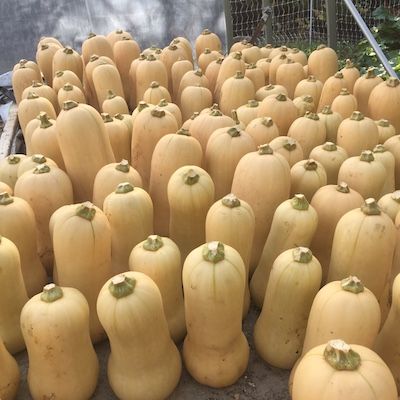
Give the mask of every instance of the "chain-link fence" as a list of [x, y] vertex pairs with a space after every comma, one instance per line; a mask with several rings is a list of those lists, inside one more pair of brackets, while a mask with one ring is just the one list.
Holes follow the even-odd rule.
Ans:
[[[266, 40], [276, 44], [310, 41], [327, 42], [327, 25], [326, 0], [229, 0], [232, 17], [232, 25], [233, 41], [246, 37], [251, 37], [254, 30], [262, 15], [262, 9], [268, 5], [272, 7], [272, 36]], [[356, 42], [362, 38], [362, 33], [343, 1], [336, 0], [337, 41]], [[380, 6], [385, 6], [395, 15], [400, 15], [400, 0], [355, 0], [354, 3], [369, 27], [373, 26], [376, 22], [372, 14], [375, 9]]]

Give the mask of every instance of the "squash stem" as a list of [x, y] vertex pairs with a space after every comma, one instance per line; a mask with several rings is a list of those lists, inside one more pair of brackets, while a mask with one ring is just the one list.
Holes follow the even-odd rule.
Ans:
[[361, 363], [361, 359], [359, 354], [352, 350], [348, 344], [341, 340], [332, 340], [328, 342], [323, 355], [326, 362], [336, 370], [348, 370], [350, 371], [355, 370], [359, 367]]

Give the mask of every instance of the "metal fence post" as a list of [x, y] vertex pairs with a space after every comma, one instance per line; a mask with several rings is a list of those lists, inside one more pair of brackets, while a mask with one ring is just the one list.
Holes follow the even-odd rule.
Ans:
[[233, 22], [232, 18], [231, 5], [229, 0], [224, 0], [224, 8], [226, 27], [226, 31], [227, 45], [226, 43], [227, 49], [227, 53], [231, 47], [233, 43]]
[[[273, 44], [272, 24], [273, 14], [272, 12], [270, 16], [267, 20], [265, 30], [265, 39], [266, 43]], [[267, 6], [268, 7], [272, 8], [272, 1], [270, 0], [263, 0], [262, 3], [263, 8], [264, 10]]]
[[336, 13], [336, 0], [326, 0], [327, 23], [328, 46], [334, 49], [337, 49], [337, 36]]

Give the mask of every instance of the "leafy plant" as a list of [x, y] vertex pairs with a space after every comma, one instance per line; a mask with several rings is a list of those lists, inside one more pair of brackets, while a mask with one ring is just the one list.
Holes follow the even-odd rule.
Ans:
[[[371, 30], [375, 38], [388, 59], [390, 63], [396, 72], [400, 72], [400, 17], [393, 16], [388, 9], [382, 5], [374, 10], [372, 15], [376, 19], [377, 23]], [[369, 43], [367, 39], [361, 39], [355, 47], [342, 42], [341, 50], [345, 53], [343, 58], [349, 58], [363, 70], [373, 66], [378, 66], [378, 73], [382, 76], [386, 75], [386, 71], [381, 64], [375, 52]], [[349, 57], [345, 54], [348, 53]], [[341, 53], [339, 48], [339, 54]]]

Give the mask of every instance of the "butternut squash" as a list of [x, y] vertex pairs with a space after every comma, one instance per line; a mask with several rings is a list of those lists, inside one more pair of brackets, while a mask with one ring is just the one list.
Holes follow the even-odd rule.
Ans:
[[330, 77], [334, 75], [338, 70], [338, 57], [334, 49], [331, 48], [324, 45], [319, 45], [316, 50], [311, 53], [308, 58], [308, 75], [314, 75], [317, 79], [323, 83]]
[[321, 282], [321, 267], [318, 261], [307, 247], [298, 247], [294, 249], [289, 249], [280, 254], [273, 263], [265, 295], [264, 303], [261, 313], [254, 326], [254, 341], [257, 353], [267, 362], [274, 367], [290, 369], [300, 356], [305, 334], [309, 314], [313, 300], [319, 289]]
[[[246, 270], [246, 280], [244, 301], [243, 308], [243, 318], [246, 316], [250, 305], [250, 295], [248, 283], [249, 279], [249, 267], [255, 223], [255, 217], [250, 205], [246, 202], [237, 198], [234, 194], [228, 194], [221, 199], [215, 202], [210, 208], [207, 213], [206, 220], [206, 242], [219, 241], [228, 245], [236, 249], [242, 257]], [[237, 232], [241, 232], [240, 236]]]
[[62, 213], [50, 223], [52, 227], [53, 246], [56, 266], [55, 270], [58, 284], [62, 286], [76, 288], [84, 295], [89, 305], [89, 317], [90, 337], [94, 343], [104, 339], [105, 333], [101, 325], [96, 312], [96, 300], [101, 287], [112, 274], [111, 261], [111, 229], [107, 217], [100, 209], [87, 202], [66, 207]]
[[360, 76], [360, 72], [350, 59], [346, 59], [345, 65], [341, 70], [341, 71], [346, 82], [346, 85], [350, 93], [353, 93], [353, 90], [355, 83]]
[[47, 278], [45, 270], [38, 256], [37, 247], [36, 236], [35, 215], [30, 205], [22, 198], [10, 196], [8, 193], [4, 192], [0, 194], [0, 235], [4, 236], [13, 242], [17, 247], [19, 252], [21, 264], [21, 269], [27, 293], [29, 297], [38, 293], [46, 282]]
[[17, 362], [9, 353], [5, 347], [3, 342], [0, 338], [0, 363], [1, 367], [0, 372], [0, 395], [2, 399], [7, 400], [12, 400], [16, 398], [20, 382], [20, 372], [19, 367]]
[[343, 119], [348, 118], [352, 115], [352, 113], [358, 109], [358, 105], [356, 97], [346, 88], [343, 88], [340, 92], [338, 96], [334, 99], [331, 106], [333, 112], [337, 112], [341, 115]]
[[260, 258], [264, 244], [270, 230], [274, 212], [278, 205], [288, 198], [290, 193], [290, 169], [288, 164], [284, 157], [279, 154], [274, 152], [268, 144], [259, 146], [258, 151], [249, 153], [242, 157], [237, 166], [234, 174], [231, 191], [234, 194], [239, 198], [249, 203], [252, 208], [255, 215], [255, 229], [250, 266], [250, 276], [251, 276]]
[[79, 104], [73, 101], [64, 102], [64, 109], [60, 113], [57, 119], [57, 136], [67, 172], [71, 179], [73, 186], [75, 202], [88, 200], [92, 198], [94, 180], [97, 173], [101, 167], [110, 163], [115, 162], [114, 154], [101, 117], [93, 107], [85, 104]]
[[328, 273], [329, 264], [331, 256], [331, 251], [334, 234], [337, 223], [344, 214], [353, 209], [360, 207], [363, 202], [362, 196], [355, 190], [347, 185], [347, 183], [342, 182], [337, 185], [329, 184], [318, 189], [312, 199], [311, 204], [317, 212], [318, 216], [318, 226], [314, 236], [310, 247], [313, 253], [320, 262], [322, 267], [322, 282], [325, 284]]
[[[194, 379], [200, 383], [216, 388], [229, 386], [237, 381], [247, 368], [249, 357], [249, 346], [242, 330], [241, 326], [245, 288], [245, 267], [239, 253], [231, 247], [220, 242], [210, 242], [194, 249], [186, 259], [183, 268], [183, 284], [187, 334], [183, 346], [183, 357], [187, 370]], [[212, 313], [207, 312], [212, 309]]]
[[165, 236], [169, 236], [169, 207], [167, 191], [168, 182], [171, 176], [177, 169], [186, 165], [192, 165], [201, 166], [202, 158], [202, 151], [201, 146], [195, 138], [191, 137], [189, 131], [181, 129], [174, 134], [168, 134], [162, 137], [155, 146], [151, 162], [151, 168], [149, 188], [149, 193], [153, 201], [154, 211], [154, 231], [161, 235]]
[[25, 173], [19, 177], [15, 186], [14, 194], [28, 202], [34, 212], [35, 218], [37, 245], [38, 254], [44, 267], [45, 267], [48, 275], [52, 276], [53, 258], [53, 248], [49, 231], [49, 221], [52, 213], [62, 206], [73, 203], [73, 190], [71, 180], [65, 172], [56, 166], [51, 166], [47, 164], [41, 164], [32, 170]]
[[337, 224], [333, 240], [331, 256], [327, 281], [339, 280], [351, 275], [357, 276], [373, 292], [377, 299], [380, 299], [386, 284], [389, 281], [396, 239], [396, 230], [393, 222], [388, 215], [380, 211], [379, 207], [374, 199], [368, 198], [360, 208], [352, 210], [343, 215]]
[[284, 86], [280, 85], [277, 85], [269, 84], [261, 88], [256, 91], [255, 99], [261, 102], [263, 100], [267, 97], [271, 95], [277, 95], [281, 93], [285, 94], [287, 97], [288, 93], [287, 90]]
[[265, 293], [273, 264], [276, 258], [283, 252], [296, 246], [300, 246], [309, 247], [316, 231], [318, 222], [318, 216], [315, 210], [309, 203], [303, 194], [296, 194], [295, 196], [281, 203], [276, 209], [273, 218], [270, 231], [266, 240], [260, 260], [255, 270], [250, 282], [251, 297], [256, 306], [261, 308], [264, 302]]
[[343, 88], [346, 88], [346, 83], [341, 72], [338, 72], [328, 78], [324, 83], [321, 94], [317, 109], [318, 112], [321, 112], [324, 106], [328, 105], [332, 105], [334, 100], [340, 93]]
[[318, 115], [320, 120], [324, 122], [326, 130], [326, 140], [330, 142], [337, 143], [337, 137], [338, 129], [340, 125], [343, 120], [342, 116], [338, 112], [333, 112], [330, 105], [326, 105]]
[[331, 142], [326, 142], [325, 144], [317, 146], [313, 148], [309, 157], [321, 163], [325, 170], [327, 177], [327, 184], [334, 184], [338, 182], [338, 175], [340, 167], [344, 161], [348, 158], [347, 152], [342, 148]]
[[309, 95], [313, 98], [315, 106], [313, 112], [317, 111], [316, 110], [316, 106], [318, 105], [322, 90], [323, 86], [323, 83], [317, 79], [314, 75], [310, 75], [305, 79], [301, 80], [297, 85], [294, 92], [294, 97], [297, 97], [305, 95]]
[[150, 235], [147, 239], [134, 246], [129, 257], [129, 270], [142, 272], [151, 278], [157, 285], [160, 291], [163, 302], [163, 306], [169, 329], [171, 336], [175, 343], [181, 342], [186, 334], [186, 330], [182, 286], [182, 267], [180, 251], [176, 244], [169, 238], [156, 235]]
[[131, 184], [127, 182], [122, 182], [116, 187], [115, 191], [109, 194], [104, 200], [103, 207], [104, 213], [108, 219], [111, 230], [111, 252], [112, 276], [128, 270], [128, 262], [131, 250], [153, 232], [153, 207], [151, 199], [147, 192], [138, 187], [136, 188]]
[[210, 50], [214, 50], [218, 51], [221, 50], [222, 46], [221, 40], [218, 36], [218, 35], [208, 29], [204, 29], [201, 33], [201, 34], [196, 37], [195, 42], [195, 47], [196, 59], [198, 59], [200, 55], [200, 54], [204, 52], [205, 48], [209, 48]]
[[379, 141], [379, 145], [384, 143], [390, 138], [396, 135], [396, 133], [395, 129], [393, 125], [389, 123], [389, 121], [385, 119], [381, 119], [377, 121], [375, 121], [375, 122], [378, 128]]
[[279, 136], [270, 141], [269, 145], [275, 152], [281, 154], [285, 158], [288, 163], [290, 168], [295, 164], [300, 161], [304, 159], [303, 151], [300, 144], [296, 139], [285, 136]]
[[97, 310], [110, 341], [112, 350], [108, 359], [107, 370], [108, 379], [111, 387], [119, 399], [126, 400], [130, 399], [159, 400], [167, 398], [178, 384], [181, 374], [181, 357], [169, 334], [167, 322], [163, 310], [163, 305], [160, 291], [152, 279], [140, 272], [129, 271], [121, 275], [116, 276], [107, 281], [100, 291], [97, 302]]
[[205, 167], [213, 181], [215, 186], [215, 199], [217, 200], [230, 193], [233, 177], [237, 164], [244, 155], [250, 152], [256, 151], [256, 146], [252, 137], [242, 130], [236, 127], [220, 128], [213, 132], [208, 141], [205, 156]]
[[389, 217], [394, 221], [399, 210], [400, 212], [400, 190], [393, 191], [395, 192], [384, 194], [378, 201], [378, 205], [382, 211], [389, 215]]
[[376, 68], [372, 67], [367, 69], [367, 71], [364, 75], [358, 78], [354, 85], [353, 89], [353, 93], [357, 99], [358, 105], [358, 109], [361, 113], [365, 115], [369, 115], [368, 105], [369, 97], [374, 87], [383, 82], [382, 78], [376, 74]]
[[182, 111], [182, 118], [185, 122], [195, 112], [199, 112], [208, 107], [211, 107], [213, 98], [212, 93], [208, 88], [200, 86], [187, 86], [182, 92], [180, 98], [180, 107]]
[[[20, 315], [22, 308], [28, 299], [22, 274], [19, 252], [15, 244], [10, 240], [5, 237], [0, 237], [0, 269], [2, 278], [1, 282], [0, 301], [2, 305], [2, 312], [0, 318], [0, 348], [5, 347], [12, 354], [22, 351], [25, 347], [25, 343], [20, 328]], [[2, 397], [1, 389], [0, 394]]]
[[21, 161], [27, 156], [24, 154], [11, 154], [6, 157], [0, 161], [0, 181], [7, 185], [13, 190], [18, 177], [18, 171]]
[[[388, 367], [378, 355], [367, 347], [354, 344], [349, 345], [341, 340], [337, 339], [311, 349], [303, 358], [299, 364], [294, 375], [292, 395], [293, 400], [300, 400], [304, 399], [315, 400], [323, 398], [337, 400], [345, 398], [349, 400], [376, 400], [380, 399], [391, 400], [397, 400], [396, 385]], [[318, 371], [317, 377], [314, 371]]]
[[86, 97], [82, 90], [78, 87], [74, 85], [67, 83], [61, 88], [60, 88], [57, 94], [57, 100], [59, 109], [62, 109], [63, 107], [64, 102], [70, 100], [74, 101], [78, 103], [86, 103]]
[[195, 248], [205, 241], [205, 221], [208, 210], [214, 201], [215, 193], [214, 184], [208, 173], [200, 167], [193, 165], [187, 165], [177, 169], [170, 177], [167, 188], [168, 200], [170, 209], [169, 232], [170, 237], [178, 246], [181, 252], [182, 259], [185, 260], [188, 254]]
[[68, 46], [67, 47], [61, 48], [54, 54], [52, 61], [53, 62], [52, 69], [53, 72], [67, 70], [74, 72], [82, 83], [83, 81], [83, 61], [79, 53], [72, 48]]
[[99, 371], [99, 363], [89, 335], [89, 307], [84, 297], [77, 289], [70, 287], [60, 287], [53, 284], [48, 284], [43, 288], [43, 292], [36, 295], [26, 303], [21, 313], [21, 328], [27, 347], [29, 361], [28, 374], [28, 385], [33, 399], [55, 398], [60, 399], [78, 399], [83, 400], [91, 397], [96, 387]]
[[340, 167], [338, 175], [338, 182], [346, 182], [366, 199], [369, 197], [379, 198], [385, 184], [386, 176], [386, 169], [380, 161], [375, 160], [374, 153], [368, 150], [362, 152], [360, 156], [350, 157], [344, 161]]
[[279, 131], [277, 126], [274, 122], [271, 117], [257, 117], [250, 121], [247, 125], [245, 129], [248, 134], [252, 137], [256, 145], [259, 146], [266, 143], [270, 143], [274, 139], [279, 136]]
[[384, 166], [386, 171], [386, 176], [384, 184], [381, 192], [378, 198], [380, 198], [386, 194], [393, 192], [395, 189], [395, 159], [392, 153], [386, 149], [384, 145], [379, 144], [373, 149], [373, 153], [376, 160], [381, 162]]

